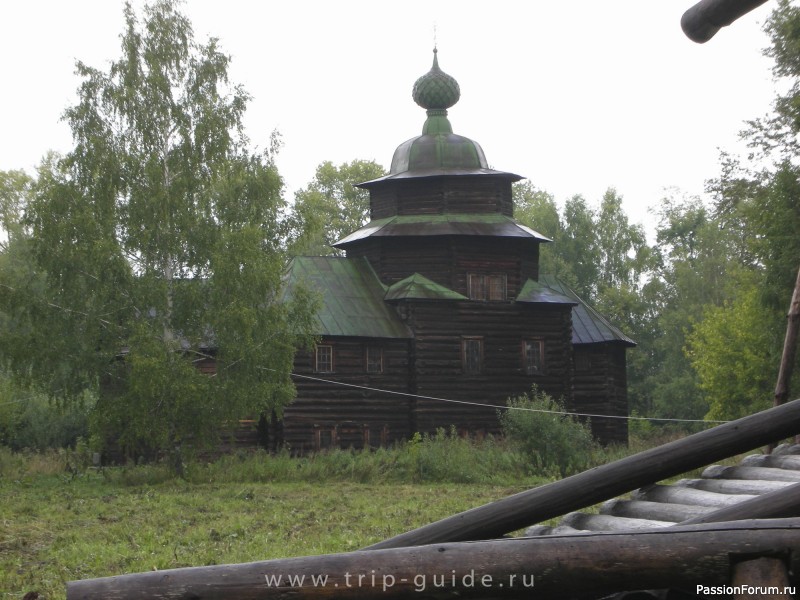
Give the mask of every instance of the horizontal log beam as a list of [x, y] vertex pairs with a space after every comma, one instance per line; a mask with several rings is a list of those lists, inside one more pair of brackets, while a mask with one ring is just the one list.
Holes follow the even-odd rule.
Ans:
[[[593, 533], [446, 544], [267, 561], [242, 564], [175, 569], [71, 582], [67, 586], [67, 600], [274, 600], [327, 600], [343, 596], [357, 600], [393, 600], [425, 597], [430, 599], [475, 598], [524, 598], [561, 597], [589, 592], [598, 594], [640, 589], [684, 588], [693, 590], [698, 583], [707, 586], [728, 584], [732, 557], [800, 553], [800, 519], [788, 519], [673, 527], [638, 533]], [[304, 579], [293, 584], [286, 579], [290, 576]], [[323, 585], [318, 578], [328, 576]]]
[[800, 517], [800, 482], [787, 487], [758, 496], [737, 504], [724, 507], [710, 513], [683, 521], [681, 525], [708, 523], [746, 519], [765, 519], [795, 517]]
[[800, 433], [800, 399], [789, 403], [760, 412], [578, 474], [452, 516], [370, 546], [368, 549], [383, 549], [443, 542], [487, 539], [496, 538], [527, 526], [599, 503], [649, 484], [699, 468], [709, 463], [736, 455]]
[[654, 484], [635, 491], [631, 494], [631, 499], [638, 500], [665, 503], [671, 503], [718, 508], [739, 503], [757, 496], [744, 494], [725, 494], [676, 485], [664, 485]]

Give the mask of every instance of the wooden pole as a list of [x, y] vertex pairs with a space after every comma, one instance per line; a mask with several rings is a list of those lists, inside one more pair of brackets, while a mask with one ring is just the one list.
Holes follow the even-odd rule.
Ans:
[[681, 26], [685, 34], [693, 41], [700, 43], [708, 42], [722, 27], [729, 25], [737, 19], [766, 2], [766, 0], [702, 0], [684, 12], [681, 21]]
[[622, 459], [452, 516], [372, 545], [368, 549], [394, 548], [451, 541], [475, 540], [496, 538], [530, 525], [599, 503], [635, 489], [703, 466], [796, 434], [800, 431], [800, 400], [796, 400]]
[[551, 536], [435, 545], [370, 552], [358, 552], [227, 565], [174, 569], [71, 582], [67, 586], [67, 600], [328, 600], [339, 597], [361, 600], [517, 598], [572, 597], [590, 592], [597, 595], [627, 590], [679, 588], [695, 592], [697, 586], [719, 586], [730, 585], [731, 557], [788, 554], [793, 557], [800, 554], [800, 519], [787, 519], [673, 527], [637, 533], [588, 533], [569, 536]]
[[774, 401], [775, 407], [784, 403], [789, 399], [790, 382], [795, 362], [798, 336], [798, 331], [800, 327], [800, 269], [799, 269], [787, 316], [787, 326], [783, 350], [775, 392]]

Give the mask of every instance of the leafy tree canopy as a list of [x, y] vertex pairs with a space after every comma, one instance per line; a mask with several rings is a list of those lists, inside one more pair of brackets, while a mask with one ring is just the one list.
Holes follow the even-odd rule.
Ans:
[[327, 160], [318, 166], [313, 180], [304, 188], [296, 192], [294, 205], [290, 214], [290, 253], [297, 255], [331, 255], [340, 253], [331, 245], [369, 222], [369, 191], [356, 187], [356, 184], [385, 176], [385, 169], [374, 161], [354, 160], [337, 166]]
[[[51, 157], [41, 167], [27, 212], [34, 267], [43, 279], [39, 297], [26, 287], [8, 283], [3, 301], [17, 326], [31, 334], [25, 343], [0, 343], [2, 353], [17, 375], [37, 379], [56, 397], [71, 398], [88, 388], [100, 388], [92, 425], [100, 441], [115, 439], [128, 449], [171, 449], [189, 441], [197, 445], [211, 440], [224, 422], [280, 408], [294, 397], [290, 374], [295, 346], [308, 341], [314, 301], [300, 293], [290, 304], [279, 301], [279, 286], [286, 258], [279, 244], [286, 234], [280, 223], [282, 182], [273, 161], [273, 151], [251, 153], [241, 122], [249, 95], [228, 80], [229, 57], [222, 53], [216, 38], [198, 44], [188, 20], [178, 9], [178, 0], [156, 0], [139, 15], [126, 3], [120, 56], [106, 72], [77, 62], [80, 84], [77, 104], [64, 112], [74, 137], [74, 148], [63, 158]], [[198, 367], [215, 359], [215, 375], [202, 375]]]

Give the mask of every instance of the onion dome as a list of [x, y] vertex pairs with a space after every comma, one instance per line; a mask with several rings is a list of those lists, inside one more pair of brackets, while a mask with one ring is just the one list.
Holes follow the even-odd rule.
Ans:
[[433, 64], [429, 72], [417, 79], [413, 86], [412, 97], [417, 104], [426, 110], [427, 116], [421, 136], [407, 140], [396, 149], [391, 163], [390, 176], [404, 173], [421, 175], [435, 171], [472, 172], [489, 168], [482, 149], [478, 143], [463, 136], [454, 134], [447, 116], [447, 109], [453, 106], [460, 97], [460, 88], [458, 82], [451, 76], [442, 71], [438, 63], [438, 50], [434, 48]]
[[438, 49], [434, 48], [433, 64], [430, 71], [417, 79], [413, 86], [412, 97], [419, 106], [426, 109], [438, 109], [445, 110], [453, 106], [460, 99], [460, 88], [458, 82], [451, 76], [441, 70], [438, 63]]

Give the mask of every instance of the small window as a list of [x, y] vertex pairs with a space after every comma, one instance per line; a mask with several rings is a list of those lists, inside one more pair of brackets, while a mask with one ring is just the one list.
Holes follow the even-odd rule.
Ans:
[[462, 338], [462, 365], [464, 374], [475, 375], [482, 373], [483, 343], [483, 338]]
[[384, 366], [383, 363], [383, 349], [379, 347], [372, 347], [368, 346], [366, 349], [366, 369], [368, 373], [383, 373]]
[[322, 373], [329, 373], [333, 372], [333, 347], [330, 345], [316, 345], [315, 360], [315, 371]]
[[506, 275], [487, 275], [488, 283], [488, 301], [504, 301], [506, 298]]
[[522, 344], [522, 350], [523, 368], [526, 375], [540, 375], [544, 373], [544, 340], [524, 340]]
[[507, 293], [506, 291], [507, 285], [506, 274], [468, 274], [468, 290], [469, 298], [473, 300], [486, 301], [505, 301]]

